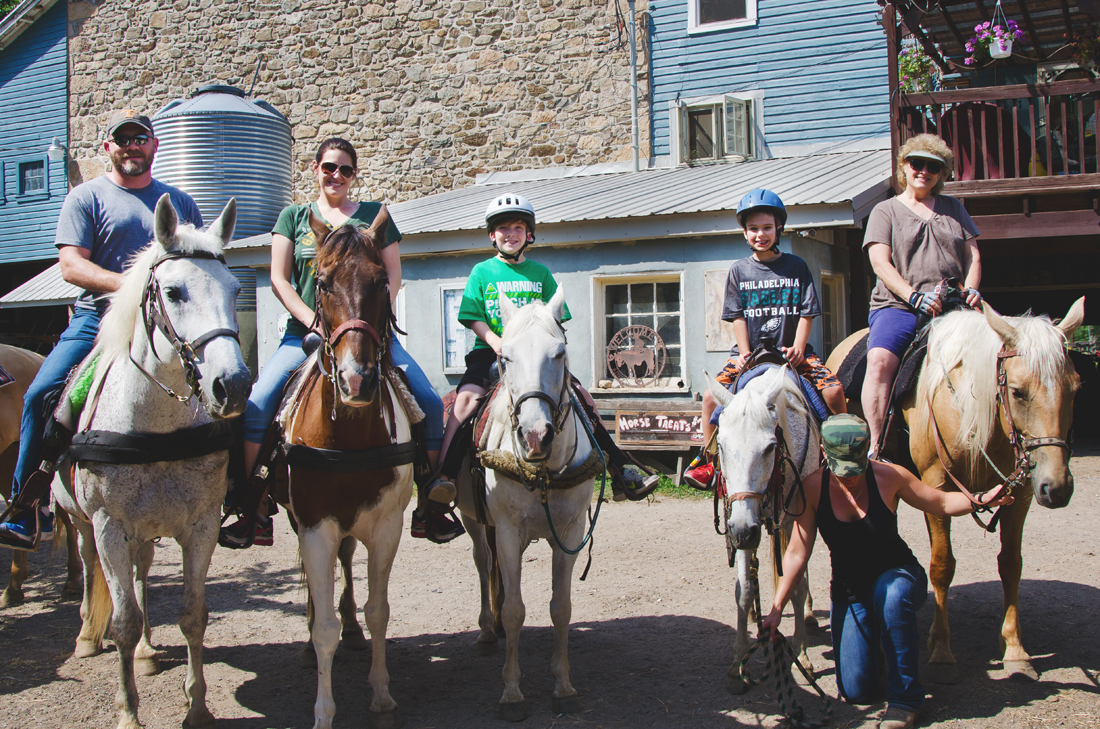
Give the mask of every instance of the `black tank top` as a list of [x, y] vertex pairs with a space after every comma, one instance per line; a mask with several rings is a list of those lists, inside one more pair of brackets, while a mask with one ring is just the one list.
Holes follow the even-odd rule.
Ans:
[[867, 602], [875, 581], [886, 571], [898, 567], [912, 565], [921, 566], [898, 532], [896, 513], [892, 512], [883, 501], [870, 466], [866, 472], [865, 487], [868, 492], [868, 508], [866, 517], [852, 522], [843, 522], [836, 519], [831, 503], [830, 472], [827, 468], [823, 472], [816, 526], [831, 552], [832, 576], [832, 599], [836, 601]]

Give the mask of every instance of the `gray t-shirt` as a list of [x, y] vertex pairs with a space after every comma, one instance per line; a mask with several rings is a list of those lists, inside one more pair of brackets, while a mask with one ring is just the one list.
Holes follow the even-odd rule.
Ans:
[[[154, 239], [154, 212], [157, 201], [163, 194], [168, 193], [181, 221], [201, 227], [203, 223], [200, 211], [192, 198], [181, 190], [155, 180], [147, 187], [140, 189], [123, 189], [105, 175], [73, 188], [66, 196], [58, 222], [55, 243], [57, 247], [72, 245], [91, 251], [90, 261], [107, 270], [122, 273], [131, 257]], [[78, 308], [94, 308], [97, 301], [106, 299], [107, 294], [84, 291], [75, 303]]]
[[[875, 242], [890, 246], [892, 263], [903, 279], [918, 291], [931, 292], [943, 279], [953, 277], [963, 283], [966, 275], [965, 265], [967, 242], [981, 234], [959, 199], [946, 195], [937, 195], [934, 199], [933, 216], [926, 221], [896, 197], [876, 204], [869, 217], [863, 244], [865, 249]], [[909, 309], [909, 304], [893, 294], [880, 279], [872, 292], [870, 304], [872, 310], [887, 308]]]
[[[750, 347], [754, 349], [766, 339], [776, 347], [793, 345], [799, 320], [804, 317], [816, 317], [821, 315], [813, 278], [805, 261], [794, 254], [782, 254], [771, 262], [763, 263], [750, 256], [736, 261], [731, 265], [727, 280], [722, 319], [729, 322], [744, 317], [748, 328]], [[740, 355], [736, 342], [729, 353], [732, 358]], [[808, 344], [806, 352], [813, 352]]]

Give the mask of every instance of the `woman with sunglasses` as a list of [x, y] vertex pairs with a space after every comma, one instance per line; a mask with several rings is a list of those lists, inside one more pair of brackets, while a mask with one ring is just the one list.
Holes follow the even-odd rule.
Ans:
[[[311, 213], [325, 220], [332, 229], [343, 225], [370, 226], [382, 205], [377, 202], [356, 202], [349, 197], [357, 176], [357, 154], [349, 141], [333, 137], [322, 142], [310, 167], [318, 183], [318, 197], [308, 204], [287, 206], [281, 213], [272, 232], [272, 260], [270, 272], [272, 291], [290, 314], [283, 340], [254, 383], [244, 417], [244, 471], [250, 483], [234, 494], [236, 503], [255, 502], [264, 486], [262, 479], [252, 479], [263, 441], [280, 405], [282, 392], [291, 372], [307, 359], [301, 345], [315, 318], [315, 273], [312, 266], [318, 242], [310, 226]], [[388, 343], [394, 364], [405, 369], [413, 394], [426, 414], [423, 432], [434, 470], [443, 434], [443, 403], [423, 372], [395, 337]], [[230, 548], [246, 548], [254, 544], [269, 547], [273, 542], [272, 524], [265, 501], [256, 514], [244, 513], [236, 523], [222, 528], [219, 543]], [[388, 274], [391, 297], [395, 298], [401, 286], [400, 233], [391, 219], [380, 254]], [[432, 518], [433, 534], [440, 542], [462, 533], [462, 528], [442, 514], [418, 508], [421, 519]], [[444, 479], [432, 483], [427, 498], [445, 504], [454, 499], [455, 485]]]
[[954, 161], [950, 148], [936, 135], [922, 134], [908, 140], [898, 152], [897, 179], [902, 193], [875, 206], [868, 221], [863, 244], [878, 280], [871, 297], [866, 372], [862, 392], [862, 408], [869, 426], [872, 450], [878, 445], [889, 405], [890, 390], [904, 352], [916, 336], [919, 315], [931, 317], [943, 312], [936, 288], [944, 279], [953, 278], [964, 283], [967, 304], [980, 309], [981, 266], [977, 238], [981, 234], [959, 200], [941, 193]]

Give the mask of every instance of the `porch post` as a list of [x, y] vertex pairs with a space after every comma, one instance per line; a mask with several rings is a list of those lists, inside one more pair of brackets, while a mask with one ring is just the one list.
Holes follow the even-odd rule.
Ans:
[[887, 2], [884, 8], [882, 21], [887, 39], [887, 57], [889, 96], [890, 139], [891, 153], [891, 170], [890, 183], [895, 192], [898, 193], [895, 171], [897, 167], [897, 151], [900, 144], [900, 89], [898, 65], [899, 42], [896, 10], [892, 2]]

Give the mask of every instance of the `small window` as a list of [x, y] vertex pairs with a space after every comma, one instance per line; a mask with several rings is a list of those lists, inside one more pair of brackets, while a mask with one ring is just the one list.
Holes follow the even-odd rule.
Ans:
[[687, 0], [688, 8], [688, 32], [706, 32], [755, 25], [757, 17], [757, 0]]
[[476, 335], [458, 321], [458, 316], [465, 284], [442, 284], [440, 289], [442, 320], [442, 361], [444, 374], [463, 374], [465, 370], [465, 357], [473, 348], [476, 341]]
[[743, 160], [753, 157], [755, 152], [753, 114], [754, 99], [730, 95], [726, 95], [685, 102], [671, 102], [672, 143], [677, 163], [686, 163], [725, 160]]
[[19, 163], [18, 180], [19, 178], [19, 193], [23, 195], [44, 193], [46, 191], [45, 168], [45, 163], [41, 160]]
[[682, 348], [683, 332], [682, 300], [680, 275], [631, 279], [605, 279], [600, 282], [602, 297], [602, 312], [598, 311], [597, 332], [600, 338], [596, 367], [598, 387], [602, 389], [684, 389]]
[[837, 345], [845, 338], [846, 334], [844, 302], [844, 280], [840, 274], [821, 271], [821, 283], [820, 302], [822, 310], [822, 350], [821, 355], [822, 359], [826, 359]]

